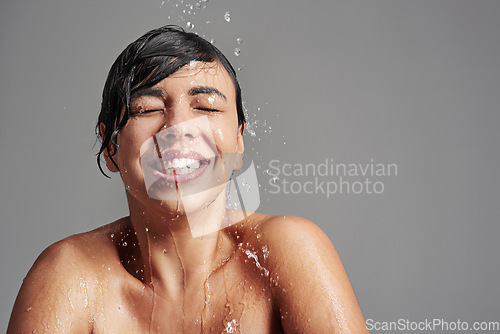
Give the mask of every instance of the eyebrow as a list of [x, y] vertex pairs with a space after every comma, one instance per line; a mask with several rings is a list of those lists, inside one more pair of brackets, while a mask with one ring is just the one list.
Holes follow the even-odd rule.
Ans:
[[213, 94], [217, 95], [221, 97], [225, 100], [227, 100], [226, 96], [221, 92], [217, 89], [213, 87], [204, 86], [200, 86], [198, 87], [194, 87], [189, 90], [188, 94], [191, 96], [197, 95], [200, 94]]
[[131, 94], [130, 100], [141, 97], [142, 96], [152, 96], [161, 97], [165, 98], [165, 94], [164, 90], [156, 88], [143, 88], [145, 89], [140, 89], [136, 91]]

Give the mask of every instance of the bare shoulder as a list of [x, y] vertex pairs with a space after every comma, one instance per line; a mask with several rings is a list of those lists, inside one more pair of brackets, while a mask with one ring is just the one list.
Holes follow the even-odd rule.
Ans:
[[108, 230], [116, 227], [116, 222], [92, 231], [71, 236], [55, 243], [44, 250], [37, 259], [28, 273], [24, 280], [16, 300], [8, 327], [8, 333], [38, 332], [42, 333], [47, 332], [69, 333], [75, 330], [91, 332], [92, 320], [92, 306], [90, 300], [98, 283], [103, 257], [108, 257], [108, 261], [114, 258], [119, 259], [112, 251], [116, 249], [106, 236]]
[[288, 215], [283, 215], [277, 216], [271, 215], [257, 214], [245, 228], [253, 232], [245, 234], [251, 243], [258, 241], [258, 244], [267, 245], [268, 249], [276, 253], [274, 257], [270, 257], [271, 261], [274, 259], [278, 262], [282, 262], [289, 259], [297, 261], [296, 252], [300, 253], [302, 258], [306, 255], [316, 252], [336, 253], [334, 248], [328, 236], [313, 222], [307, 219], [298, 216]]
[[293, 286], [293, 281], [302, 281], [301, 275], [297, 275], [296, 269], [300, 269], [305, 271], [328, 270], [334, 277], [343, 277], [345, 272], [341, 262], [333, 245], [327, 235], [313, 222], [307, 219], [301, 217], [290, 215], [284, 215], [282, 216], [270, 216], [263, 220], [256, 228], [259, 231], [261, 243], [266, 244], [269, 251], [269, 264], [277, 273], [281, 274], [281, 279], [289, 280]]
[[335, 249], [327, 235], [313, 221], [297, 216], [287, 215], [283, 216], [261, 216], [260, 220], [252, 226], [253, 233], [249, 239], [249, 243], [255, 245], [260, 249], [265, 249], [266, 254], [262, 253], [262, 257], [266, 258], [265, 265], [269, 268], [274, 298], [281, 318], [283, 329], [287, 332], [367, 333], [364, 320], [358, 303], [341, 261]]

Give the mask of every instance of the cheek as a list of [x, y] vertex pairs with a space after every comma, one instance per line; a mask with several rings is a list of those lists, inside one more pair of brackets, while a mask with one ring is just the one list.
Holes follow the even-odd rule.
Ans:
[[123, 129], [119, 138], [118, 145], [119, 143], [118, 153], [120, 153], [121, 160], [125, 164], [129, 164], [136, 160], [140, 158], [141, 147], [147, 139], [151, 137], [155, 133], [153, 128], [152, 128], [130, 124], [132, 125]]
[[214, 137], [215, 143], [219, 150], [223, 152], [234, 152], [235, 148], [236, 148], [238, 129], [236, 126], [228, 125], [221, 125], [221, 126], [213, 128], [212, 131]]

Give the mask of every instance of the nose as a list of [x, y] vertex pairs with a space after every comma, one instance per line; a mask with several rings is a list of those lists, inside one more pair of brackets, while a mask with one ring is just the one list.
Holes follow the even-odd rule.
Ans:
[[165, 125], [159, 134], [162, 138], [168, 141], [176, 141], [191, 140], [195, 138], [199, 135], [199, 131], [192, 120], [188, 120], [183, 122], [171, 126]]
[[200, 135], [200, 131], [196, 117], [193, 116], [189, 108], [173, 108], [169, 112], [168, 119], [166, 123], [158, 134], [160, 138], [170, 143], [182, 141], [188, 141], [192, 140], [196, 138]]

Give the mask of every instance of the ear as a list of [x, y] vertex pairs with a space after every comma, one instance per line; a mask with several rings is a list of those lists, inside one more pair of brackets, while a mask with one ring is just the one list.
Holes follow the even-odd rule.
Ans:
[[[107, 169], [111, 172], [114, 173], [118, 172], [118, 168], [112, 160], [110, 155], [114, 153], [116, 149], [112, 143], [109, 143], [107, 148], [103, 151], [103, 155], [105, 160]], [[100, 132], [101, 136], [101, 138], [104, 138], [105, 130], [105, 125], [101, 122], [99, 125]]]
[[239, 124], [239, 128], [237, 136], [237, 145], [236, 152], [239, 153], [243, 154], [244, 152], [244, 144], [243, 135], [245, 127], [245, 123], [244, 123], [240, 125]]
[[234, 170], [240, 170], [242, 167], [244, 148], [244, 144], [243, 135], [245, 127], [245, 123], [239, 126], [239, 127], [237, 135], [236, 152], [239, 156], [235, 158], [234, 166]]

